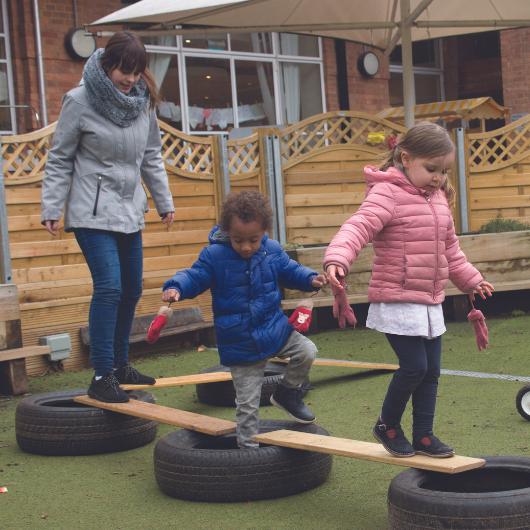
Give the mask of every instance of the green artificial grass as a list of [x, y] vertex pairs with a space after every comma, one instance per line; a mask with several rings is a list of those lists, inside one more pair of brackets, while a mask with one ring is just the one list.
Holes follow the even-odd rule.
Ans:
[[[20, 399], [0, 399], [0, 485], [8, 488], [8, 493], [0, 494], [0, 526], [3, 530], [34, 529], [155, 529], [176, 528], [199, 529], [383, 529], [387, 527], [386, 493], [391, 479], [406, 468], [339, 457], [335, 457], [329, 480], [319, 488], [297, 495], [276, 500], [231, 504], [192, 503], [168, 497], [159, 490], [154, 478], [152, 453], [155, 444], [125, 452], [81, 457], [45, 457], [23, 453], [16, 444], [14, 426], [15, 407]], [[515, 408], [515, 395], [524, 384], [516, 382], [449, 376], [441, 376], [435, 432], [463, 455], [507, 455], [530, 456], [530, 424], [519, 416]], [[311, 373], [312, 389], [305, 400], [316, 413], [319, 423], [337, 436], [372, 442], [371, 429], [377, 417], [391, 374], [356, 371], [346, 368], [314, 367]], [[492, 347], [484, 352], [477, 352], [471, 327], [468, 323], [450, 323], [444, 339], [442, 368], [521, 375], [529, 375], [530, 316], [488, 320]], [[383, 334], [363, 329], [344, 331], [330, 331], [311, 336], [323, 357], [388, 362], [396, 362]], [[192, 373], [218, 363], [216, 351], [199, 352], [189, 350], [138, 359], [134, 362], [142, 371], [157, 376], [173, 376]], [[193, 386], [155, 390], [159, 404], [230, 419], [234, 418], [234, 409], [212, 407], [198, 403]], [[31, 393], [87, 387], [92, 372], [86, 370], [81, 372], [56, 374], [30, 380]], [[265, 407], [261, 409], [261, 418], [282, 418], [281, 410]], [[410, 433], [410, 409], [406, 411], [403, 423], [405, 431]], [[160, 425], [157, 439], [172, 430], [171, 426]]]

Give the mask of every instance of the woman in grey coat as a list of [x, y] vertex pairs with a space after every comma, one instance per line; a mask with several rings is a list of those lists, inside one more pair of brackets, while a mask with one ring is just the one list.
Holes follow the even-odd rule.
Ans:
[[52, 235], [56, 235], [63, 210], [65, 231], [73, 231], [91, 272], [93, 283], [93, 293], [89, 316], [89, 327], [91, 358], [95, 373], [88, 390], [90, 396], [101, 401], [114, 402], [128, 402], [128, 397], [118, 384], [154, 384], [155, 380], [140, 373], [128, 363], [129, 336], [136, 306], [142, 292], [142, 230], [144, 226], [144, 214], [148, 209], [146, 195], [141, 182], [142, 178], [151, 194], [162, 222], [168, 225], [172, 223], [174, 215], [173, 201], [161, 155], [160, 133], [154, 109], [158, 96], [156, 86], [147, 68], [147, 54], [141, 41], [129, 32], [118, 32], [109, 41], [105, 49], [98, 49], [86, 63], [83, 74], [83, 83], [66, 94], [49, 155], [42, 187], [42, 223]]

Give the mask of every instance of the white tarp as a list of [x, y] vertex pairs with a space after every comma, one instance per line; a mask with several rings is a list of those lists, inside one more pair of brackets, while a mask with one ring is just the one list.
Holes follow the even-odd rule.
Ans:
[[[211, 26], [229, 30], [274, 31], [285, 31], [316, 34], [366, 43], [384, 49], [388, 47], [392, 30], [396, 31], [400, 18], [400, 6], [397, 0], [194, 0], [143, 0], [93, 22], [91, 25], [133, 23], [159, 25], [170, 28], [176, 25]], [[530, 0], [410, 0], [410, 12], [414, 16], [416, 8], [420, 12], [412, 22], [412, 40], [420, 40], [517, 26], [530, 25]]]

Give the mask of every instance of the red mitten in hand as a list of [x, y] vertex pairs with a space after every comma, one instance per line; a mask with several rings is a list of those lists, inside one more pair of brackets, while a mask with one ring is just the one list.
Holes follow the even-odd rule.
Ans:
[[472, 310], [468, 313], [467, 318], [472, 324], [475, 332], [477, 346], [480, 351], [487, 348], [489, 343], [489, 336], [488, 329], [486, 325], [485, 318], [482, 312], [474, 307], [472, 295], [469, 298], [472, 308]]
[[338, 319], [339, 327], [342, 329], [346, 327], [346, 323], [354, 327], [356, 326], [357, 322], [354, 312], [349, 303], [347, 297], [344, 278], [340, 280], [342, 286], [342, 290], [332, 285], [331, 288], [334, 296], [333, 311], [333, 316]]
[[287, 321], [294, 327], [294, 329], [300, 333], [306, 333], [310, 327], [312, 314], [313, 301], [309, 299], [303, 299], [297, 306]]
[[167, 306], [163, 306], [159, 309], [158, 313], [151, 323], [147, 331], [146, 341], [151, 344], [155, 343], [158, 339], [163, 328], [167, 323], [168, 319], [172, 313], [173, 310]]

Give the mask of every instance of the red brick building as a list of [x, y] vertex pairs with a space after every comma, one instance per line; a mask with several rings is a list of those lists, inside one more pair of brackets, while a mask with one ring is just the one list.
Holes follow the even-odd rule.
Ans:
[[[358, 57], [370, 48], [356, 43], [281, 34], [258, 34], [186, 39], [180, 37], [146, 41], [151, 59], [150, 65], [156, 72], [164, 102], [160, 110], [161, 117], [187, 132], [202, 134], [226, 131], [230, 128], [293, 122], [319, 112], [346, 109], [376, 112], [388, 106], [401, 104], [400, 48], [387, 58], [378, 50], [374, 50], [380, 60], [380, 69], [373, 78], [363, 77], [357, 67]], [[0, 41], [0, 131], [5, 133], [29, 131], [57, 119], [63, 94], [79, 83], [84, 62], [71, 57], [65, 47], [65, 36], [70, 29], [95, 20], [132, 2], [128, 0], [0, 0], [2, 18]], [[414, 56], [417, 102], [422, 102], [490, 96], [517, 115], [530, 112], [530, 28], [490, 32], [414, 43]], [[97, 37], [96, 46], [104, 46], [105, 40]], [[40, 47], [36, 29], [40, 25]]]

